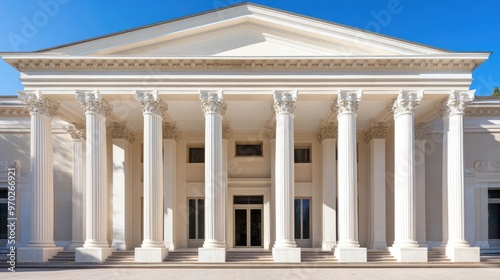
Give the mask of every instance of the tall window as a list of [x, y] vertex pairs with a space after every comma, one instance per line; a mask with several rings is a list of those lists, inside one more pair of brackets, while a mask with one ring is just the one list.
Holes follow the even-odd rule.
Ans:
[[204, 199], [189, 199], [189, 239], [204, 239]]
[[489, 201], [488, 208], [488, 239], [500, 239], [500, 190], [488, 190], [488, 203]]
[[294, 217], [295, 239], [310, 239], [310, 198], [296, 198], [294, 201]]

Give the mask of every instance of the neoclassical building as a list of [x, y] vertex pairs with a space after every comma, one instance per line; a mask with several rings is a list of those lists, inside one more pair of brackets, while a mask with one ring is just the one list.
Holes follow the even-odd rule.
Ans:
[[[301, 262], [301, 250], [330, 251], [338, 262], [366, 262], [370, 250], [388, 251], [399, 262], [427, 262], [429, 251], [438, 251], [453, 262], [479, 262], [481, 252], [500, 250], [500, 99], [476, 97], [471, 89], [472, 71], [487, 59], [490, 53], [451, 52], [269, 8], [247, 3], [35, 52], [1, 53], [3, 60], [19, 70], [24, 88], [16, 96], [0, 97], [0, 184], [2, 217], [7, 216], [7, 169], [16, 168], [17, 239], [19, 262], [46, 262], [60, 251], [76, 251], [76, 262], [104, 262], [114, 251], [133, 250], [135, 262], [164, 262], [169, 252], [194, 248], [200, 262], [225, 262], [227, 252], [250, 249], [271, 252], [274, 262]], [[1, 247], [5, 246], [8, 235], [2, 221]]]

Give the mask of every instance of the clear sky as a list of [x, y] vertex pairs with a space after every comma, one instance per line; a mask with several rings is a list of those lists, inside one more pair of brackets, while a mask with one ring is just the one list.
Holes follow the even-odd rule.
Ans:
[[[254, 3], [367, 30], [451, 51], [479, 51], [494, 52], [489, 60], [476, 69], [473, 73], [472, 89], [476, 89], [476, 95], [490, 95], [496, 85], [500, 88], [500, 0], [445, 0], [346, 0], [342, 1], [330, 0], [253, 0]], [[2, 0], [0, 4], [0, 52], [25, 51], [32, 51], [55, 46], [180, 17], [244, 2], [239, 0], [151, 0], [129, 1], [83, 0], [20, 0], [12, 1]], [[14, 95], [22, 88], [17, 71], [1, 60], [0, 65], [0, 95]], [[34, 26], [30, 31], [28, 25]]]

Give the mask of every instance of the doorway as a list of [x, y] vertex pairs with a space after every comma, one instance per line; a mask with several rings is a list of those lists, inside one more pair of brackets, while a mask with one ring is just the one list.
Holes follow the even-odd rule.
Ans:
[[263, 247], [262, 237], [263, 213], [263, 196], [234, 196], [234, 247], [238, 248], [247, 247]]

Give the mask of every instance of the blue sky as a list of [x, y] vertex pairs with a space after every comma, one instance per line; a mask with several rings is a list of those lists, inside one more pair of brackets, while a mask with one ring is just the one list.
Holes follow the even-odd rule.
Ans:
[[[433, 0], [354, 0], [344, 1], [326, 0], [322, 1], [306, 0], [255, 0], [254, 3], [367, 30], [439, 48], [455, 51], [479, 51], [494, 52], [489, 60], [476, 69], [473, 74], [474, 80], [470, 88], [477, 90], [476, 95], [490, 95], [496, 85], [500, 88], [500, 0], [480, 0], [476, 1], [464, 0], [445, 1]], [[244, 2], [237, 0], [150, 0], [133, 1], [73, 0], [17, 0], [0, 2], [0, 52], [25, 51], [32, 51], [55, 46], [180, 17]], [[17, 71], [2, 61], [0, 65], [0, 95], [14, 95], [22, 88]], [[36, 29], [28, 30], [26, 26], [32, 23]]]

